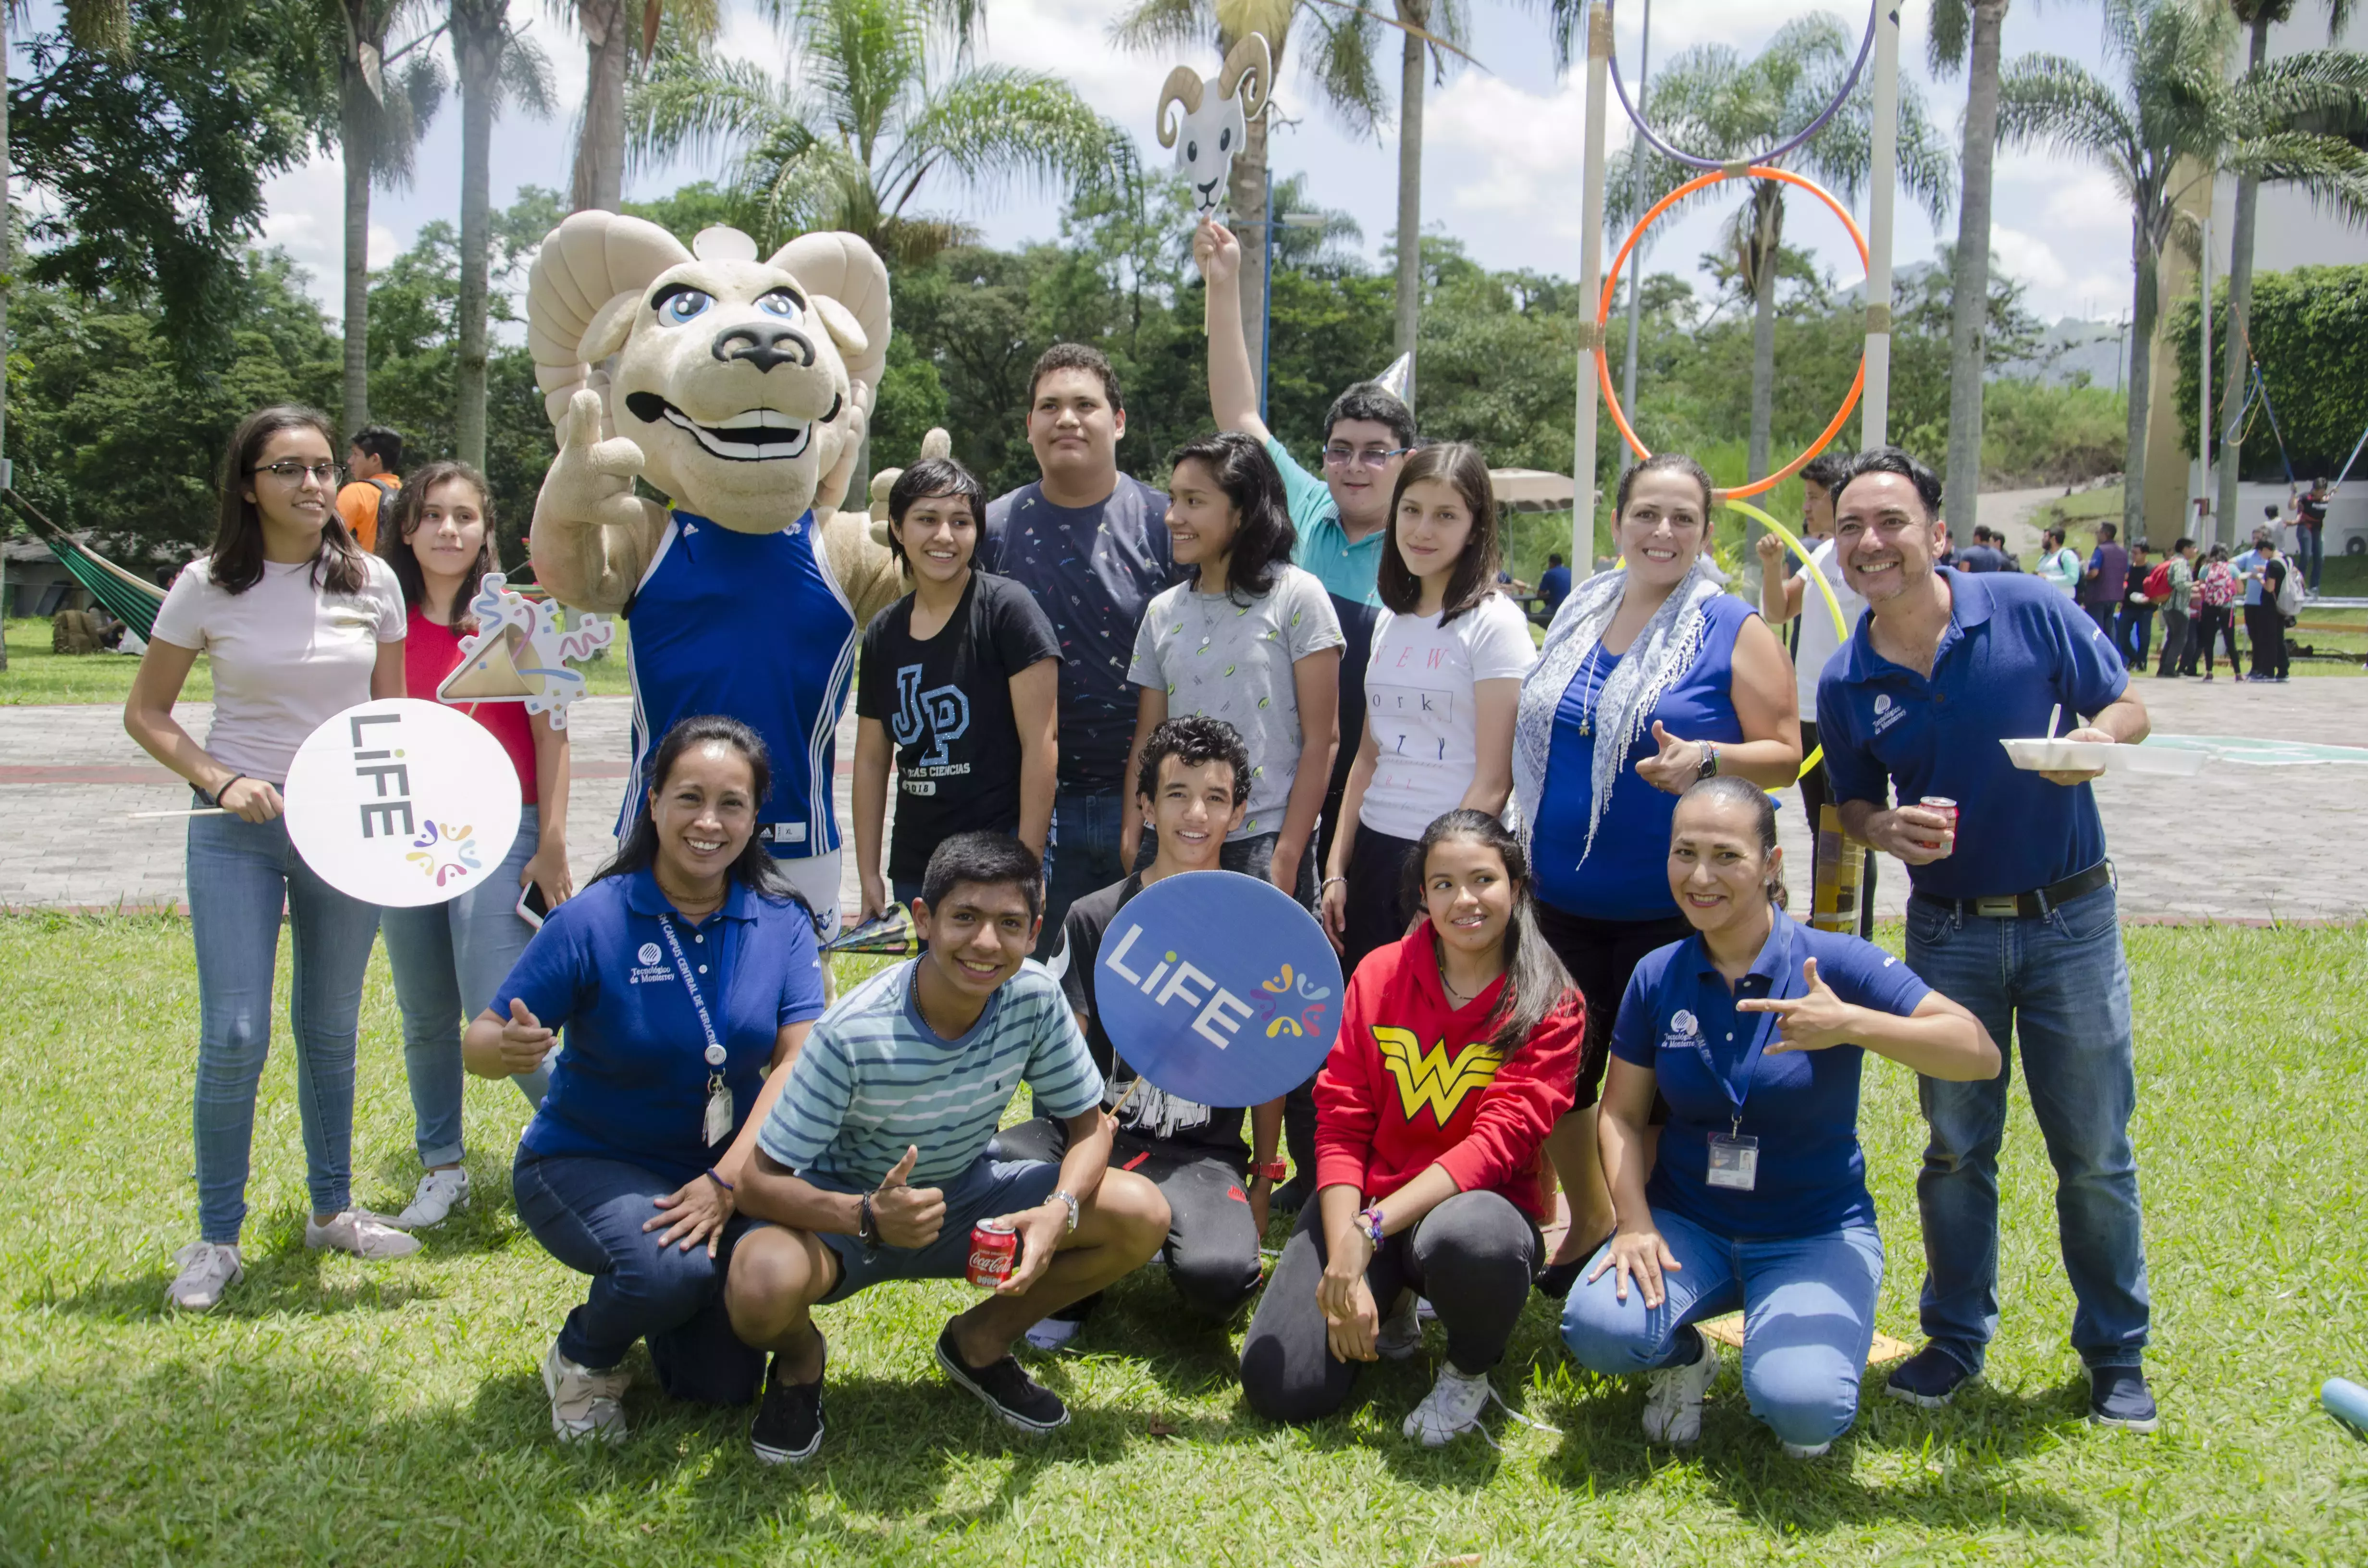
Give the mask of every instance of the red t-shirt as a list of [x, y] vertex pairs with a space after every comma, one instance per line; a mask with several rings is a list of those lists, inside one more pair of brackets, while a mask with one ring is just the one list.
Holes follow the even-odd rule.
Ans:
[[1574, 987], [1509, 1058], [1502, 1060], [1484, 1043], [1504, 983], [1500, 980], [1462, 1008], [1451, 1008], [1439, 978], [1435, 933], [1427, 922], [1413, 934], [1366, 957], [1348, 984], [1338, 1037], [1315, 1081], [1317, 1185], [1353, 1185], [1370, 1199], [1385, 1198], [1434, 1164], [1443, 1166], [1461, 1190], [1495, 1190], [1535, 1219], [1545, 1216], [1543, 1141], [1559, 1117], [1571, 1108], [1585, 1021], [1583, 998]]
[[[409, 609], [405, 642], [406, 691], [412, 698], [434, 701], [437, 687], [461, 663], [460, 642], [464, 631], [429, 621], [416, 605]], [[531, 727], [533, 722], [521, 701], [463, 702], [446, 703], [470, 714], [497, 739], [509, 757], [519, 780], [522, 804], [538, 804], [537, 774]]]

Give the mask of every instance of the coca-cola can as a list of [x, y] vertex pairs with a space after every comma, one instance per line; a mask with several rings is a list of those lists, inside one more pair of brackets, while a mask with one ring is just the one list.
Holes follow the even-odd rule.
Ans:
[[1004, 1284], [1017, 1265], [1021, 1248], [1020, 1239], [1011, 1222], [998, 1220], [985, 1220], [973, 1226], [967, 1268], [967, 1279], [975, 1288], [993, 1290]]
[[1949, 820], [1948, 828], [1953, 834], [1956, 828], [1959, 812], [1958, 803], [1952, 799], [1936, 796], [1926, 796], [1919, 799], [1918, 805], [1924, 809], [1945, 815]]

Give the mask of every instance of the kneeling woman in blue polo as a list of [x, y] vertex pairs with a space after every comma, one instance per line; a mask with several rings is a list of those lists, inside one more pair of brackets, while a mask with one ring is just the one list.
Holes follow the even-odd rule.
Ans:
[[484, 1077], [507, 1077], [540, 1061], [556, 1029], [565, 1030], [547, 1096], [523, 1135], [514, 1165], [513, 1190], [521, 1220], [557, 1260], [592, 1278], [586, 1300], [572, 1311], [541, 1368], [559, 1438], [623, 1439], [626, 1352], [645, 1337], [661, 1383], [676, 1398], [738, 1404], [754, 1399], [766, 1360], [734, 1336], [721, 1297], [733, 1246], [750, 1221], [735, 1215], [734, 1195], [757, 1134], [825, 998], [813, 918], [755, 834], [770, 772], [763, 742], [737, 720], [710, 716], [679, 721], [659, 744], [639, 814], [616, 857], [580, 893], [554, 910], [463, 1041], [465, 1065]]
[[[1930, 989], [1896, 958], [1852, 936], [1816, 931], [1784, 915], [1773, 804], [1759, 788], [1736, 778], [1715, 778], [1692, 786], [1676, 808], [1667, 869], [1671, 891], [1695, 935], [1647, 955], [1631, 977], [1614, 1028], [1599, 1134], [1619, 1227], [1565, 1303], [1563, 1335], [1578, 1362], [1601, 1374], [1649, 1373], [1645, 1437], [1683, 1446], [1699, 1437], [1704, 1396], [1719, 1371], [1716, 1349], [1691, 1324], [1740, 1308], [1746, 1315], [1740, 1375], [1749, 1408], [1797, 1459], [1819, 1456], [1853, 1422], [1884, 1260], [1856, 1129], [1861, 1060], [1871, 1051], [1931, 1078], [1970, 1080], [1996, 1075], [2000, 1053], [1973, 1014]], [[1647, 1131], [1657, 1091], [1670, 1108], [1655, 1153]]]

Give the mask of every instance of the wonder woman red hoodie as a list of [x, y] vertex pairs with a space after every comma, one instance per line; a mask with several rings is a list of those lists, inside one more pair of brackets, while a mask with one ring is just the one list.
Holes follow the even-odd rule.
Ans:
[[1315, 1082], [1317, 1184], [1354, 1186], [1370, 1200], [1385, 1198], [1435, 1163], [1444, 1167], [1461, 1191], [1495, 1190], [1534, 1218], [1544, 1219], [1543, 1140], [1574, 1100], [1575, 1077], [1585, 1026], [1583, 1000], [1575, 987], [1508, 1058], [1485, 1044], [1504, 983], [1501, 978], [1463, 1008], [1451, 1008], [1439, 978], [1435, 932], [1428, 922], [1411, 935], [1366, 957], [1347, 987], [1339, 1034]]

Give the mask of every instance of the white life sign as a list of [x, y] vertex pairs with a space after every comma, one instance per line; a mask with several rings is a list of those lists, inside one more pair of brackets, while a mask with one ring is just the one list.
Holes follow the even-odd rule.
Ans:
[[461, 712], [435, 702], [388, 698], [349, 708], [321, 725], [301, 746], [290, 767], [284, 793], [289, 837], [307, 865], [332, 886], [354, 898], [386, 907], [414, 907], [446, 903], [475, 889], [502, 864], [518, 831], [522, 806], [518, 779], [506, 750], [487, 730]]

